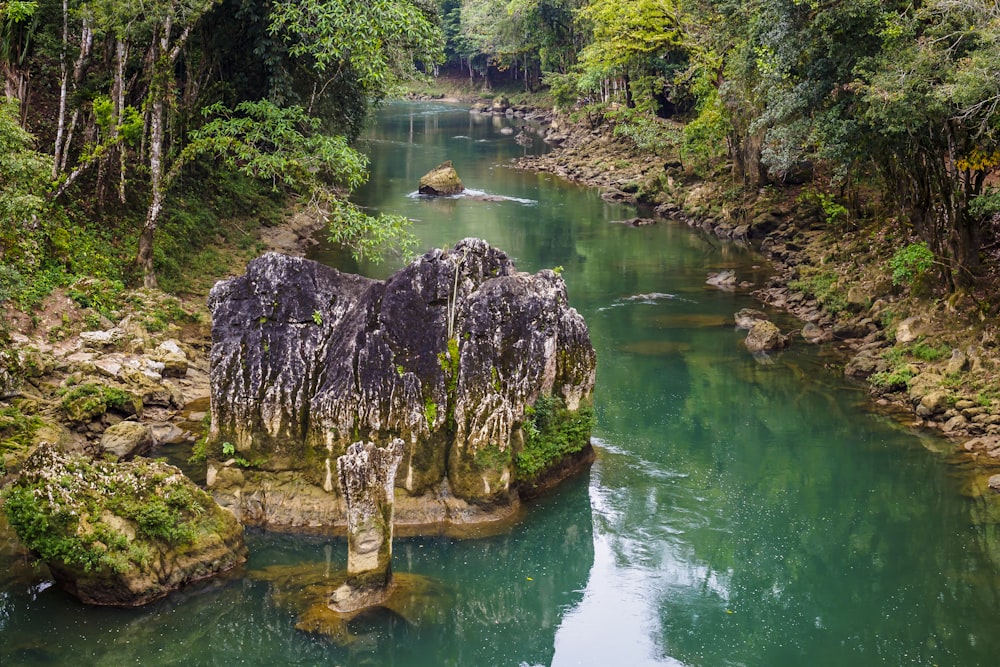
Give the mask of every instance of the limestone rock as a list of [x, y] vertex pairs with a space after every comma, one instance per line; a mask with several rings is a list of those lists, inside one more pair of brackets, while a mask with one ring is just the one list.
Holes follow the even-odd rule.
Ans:
[[113, 463], [64, 454], [47, 445], [41, 446], [24, 462], [20, 479], [11, 487], [4, 506], [11, 526], [28, 547], [45, 561], [59, 585], [88, 604], [136, 607], [164, 596], [190, 582], [214, 576], [245, 562], [246, 556], [241, 524], [173, 466], [143, 459], [127, 463]]
[[463, 192], [465, 188], [450, 160], [443, 163], [420, 178], [418, 190], [419, 194], [435, 196], [444, 196], [457, 194]]
[[808, 322], [802, 327], [801, 334], [804, 340], [810, 343], [817, 344], [828, 342], [833, 337], [822, 328], [812, 322]]
[[[219, 501], [255, 522], [327, 525], [344, 520], [334, 477], [334, 462], [359, 438], [382, 444], [401, 437], [405, 450], [396, 483], [409, 497], [453, 498], [485, 510], [515, 504], [522, 487], [571, 469], [566, 463], [589, 458], [590, 405], [597, 361], [584, 320], [568, 303], [564, 281], [548, 269], [533, 275], [518, 272], [506, 254], [477, 239], [465, 239], [450, 251], [432, 250], [383, 282], [348, 274], [305, 260], [270, 253], [250, 263], [246, 275], [216, 284], [208, 301], [214, 317], [211, 362], [212, 447], [228, 441], [246, 459], [264, 461], [262, 470], [239, 484], [223, 479], [213, 489]], [[564, 447], [560, 449], [527, 436], [538, 429], [530, 407], [542, 401]]]
[[743, 329], [747, 330], [751, 329], [756, 322], [767, 319], [767, 315], [761, 311], [749, 308], [744, 308], [734, 314], [735, 326], [736, 329]]
[[752, 326], [749, 331], [745, 341], [745, 345], [750, 352], [762, 352], [781, 349], [787, 346], [787, 338], [782, 334], [777, 326], [768, 320], [757, 320]]
[[734, 271], [730, 270], [725, 270], [717, 273], [710, 273], [706, 280], [706, 284], [724, 289], [731, 289], [735, 287], [737, 283], [737, 279]]
[[182, 350], [178, 341], [171, 339], [160, 344], [156, 349], [151, 356], [153, 360], [163, 365], [160, 371], [163, 377], [183, 377], [187, 374], [188, 366], [188, 359], [186, 353]]
[[385, 448], [376, 447], [373, 443], [355, 443], [349, 446], [346, 454], [338, 458], [337, 466], [340, 489], [345, 499], [347, 511], [348, 559], [348, 577], [346, 582], [334, 592], [330, 602], [331, 609], [346, 612], [377, 604], [387, 596], [392, 577], [391, 567], [394, 507], [394, 491], [395, 475], [403, 453], [403, 440], [395, 439]]
[[150, 427], [143, 423], [132, 421], [122, 421], [106, 429], [102, 435], [101, 442], [102, 450], [120, 460], [127, 459], [148, 453], [154, 447], [154, 440]]
[[897, 327], [895, 336], [898, 343], [907, 343], [915, 341], [920, 337], [927, 334], [929, 330], [929, 324], [922, 318], [918, 316], [913, 316], [906, 319], [899, 323]]
[[995, 492], [1000, 493], [1000, 474], [997, 474], [990, 477], [988, 481], [988, 486], [991, 490]]

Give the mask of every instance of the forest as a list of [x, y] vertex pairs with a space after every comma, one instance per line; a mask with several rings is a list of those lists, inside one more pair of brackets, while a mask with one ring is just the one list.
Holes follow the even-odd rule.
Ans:
[[1000, 7], [980, 0], [877, 1], [873, 0], [639, 0], [333, 1], [197, 0], [6, 0], [0, 4], [0, 57], [5, 93], [0, 120], [0, 299], [27, 308], [47, 290], [88, 274], [119, 284], [156, 285], [158, 274], [178, 274], [175, 255], [212, 225], [192, 212], [213, 196], [211, 207], [237, 216], [262, 207], [258, 198], [294, 198], [329, 215], [331, 234], [359, 254], [376, 256], [407, 239], [407, 221], [389, 216], [371, 218], [348, 202], [347, 194], [365, 179], [366, 158], [352, 146], [372, 108], [406, 82], [448, 69], [466, 73], [473, 86], [512, 85], [547, 96], [568, 112], [600, 113], [614, 122], [616, 134], [653, 154], [679, 156], [690, 171], [725, 164], [738, 186], [751, 190], [809, 179], [821, 185], [820, 201], [832, 220], [878, 219], [906, 239], [900, 261], [912, 271], [932, 271], [949, 292], [973, 287], [997, 248], [996, 222], [1000, 198], [993, 176], [1000, 160], [997, 107], [1000, 101]]

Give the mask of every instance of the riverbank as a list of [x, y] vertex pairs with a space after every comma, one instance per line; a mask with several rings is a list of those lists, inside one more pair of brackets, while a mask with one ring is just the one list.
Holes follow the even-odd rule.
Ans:
[[[874, 405], [900, 419], [910, 428], [936, 430], [954, 444], [952, 461], [970, 471], [968, 493], [976, 497], [991, 487], [1000, 492], [1000, 356], [1000, 328], [996, 316], [987, 316], [973, 293], [943, 294], [934, 289], [929, 275], [900, 285], [888, 260], [906, 239], [895, 238], [879, 220], [835, 220], [821, 191], [809, 182], [749, 192], [737, 186], [721, 166], [705, 177], [694, 174], [676, 155], [651, 155], [614, 134], [614, 125], [591, 114], [575, 122], [565, 115], [552, 115], [540, 133], [552, 148], [543, 155], [520, 158], [515, 167], [546, 172], [601, 189], [606, 201], [643, 204], [652, 210], [648, 218], [622, 221], [636, 225], [675, 220], [732, 243], [751, 244], [771, 262], [775, 274], [765, 285], [743, 285], [766, 306], [790, 312], [803, 322], [802, 328], [787, 332], [794, 344], [822, 344], [836, 349], [842, 355], [844, 374], [867, 384]], [[735, 285], [745, 282], [742, 276], [733, 276]]]

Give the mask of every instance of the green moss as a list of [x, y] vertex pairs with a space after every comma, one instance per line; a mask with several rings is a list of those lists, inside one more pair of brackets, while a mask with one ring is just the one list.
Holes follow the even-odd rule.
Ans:
[[477, 466], [481, 468], [487, 468], [492, 470], [499, 471], [509, 464], [510, 460], [508, 450], [501, 450], [497, 444], [492, 443], [487, 446], [476, 449], [474, 456], [474, 460]]
[[436, 403], [432, 398], [429, 397], [425, 399], [424, 414], [428, 427], [432, 429], [435, 422], [436, 422], [438, 407]]
[[789, 287], [794, 290], [802, 292], [814, 298], [832, 315], [846, 310], [848, 306], [845, 291], [840, 287], [838, 275], [832, 271], [821, 271], [812, 275], [805, 275], [798, 279], [789, 282]]
[[142, 406], [141, 401], [129, 392], [123, 389], [90, 383], [85, 383], [69, 387], [63, 395], [61, 401], [61, 406], [64, 413], [69, 420], [77, 422], [88, 421], [113, 408], [131, 414], [140, 413]]
[[27, 450], [33, 442], [34, 434], [44, 422], [36, 416], [23, 413], [18, 405], [12, 405], [7, 407], [0, 407], [0, 474], [5, 473], [4, 455], [13, 452], [22, 452]]
[[447, 417], [446, 424], [449, 430], [454, 430], [454, 410], [460, 365], [459, 343], [457, 337], [450, 337], [447, 342], [447, 350], [438, 354], [438, 360], [445, 378], [447, 397]]
[[593, 410], [588, 407], [582, 407], [576, 411], [567, 410], [561, 398], [553, 395], [541, 395], [532, 408], [526, 410], [527, 419], [523, 426], [526, 437], [524, 448], [517, 453], [514, 460], [518, 474], [522, 480], [531, 480], [567, 455], [578, 452], [588, 444], [594, 421]]

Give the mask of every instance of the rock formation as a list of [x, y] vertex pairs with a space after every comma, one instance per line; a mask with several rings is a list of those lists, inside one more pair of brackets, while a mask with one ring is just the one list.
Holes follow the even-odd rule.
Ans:
[[[214, 317], [211, 367], [212, 417], [208, 482], [217, 499], [249, 523], [288, 526], [344, 526], [344, 507], [334, 480], [334, 464], [350, 444], [361, 439], [383, 444], [401, 438], [405, 448], [396, 485], [405, 491], [396, 502], [397, 524], [460, 524], [511, 511], [521, 493], [570, 473], [576, 464], [589, 461], [590, 404], [596, 361], [585, 322], [568, 304], [563, 278], [548, 269], [533, 275], [517, 272], [506, 254], [477, 239], [466, 239], [451, 250], [432, 250], [383, 282], [348, 274], [305, 260], [270, 253], [250, 263], [246, 275], [216, 284], [208, 301]], [[219, 463], [227, 446], [252, 467]]]
[[127, 463], [115, 463], [59, 453], [53, 446], [42, 445], [25, 461], [20, 478], [7, 493], [4, 507], [10, 523], [23, 543], [43, 560], [61, 586], [84, 602], [97, 605], [136, 606], [155, 600], [189, 583], [220, 574], [246, 561], [242, 525], [176, 468], [165, 463], [143, 460]]
[[346, 582], [335, 591], [330, 601], [330, 607], [336, 611], [347, 612], [381, 603], [388, 595], [393, 573], [391, 566], [395, 475], [403, 453], [403, 440], [395, 439], [388, 447], [380, 448], [371, 443], [355, 443], [348, 447], [347, 453], [336, 460], [340, 489], [346, 502], [348, 549], [348, 577]]
[[464, 191], [464, 186], [451, 161], [449, 160], [436, 167], [422, 177], [419, 182], [418, 192], [423, 195], [442, 196], [458, 194]]

